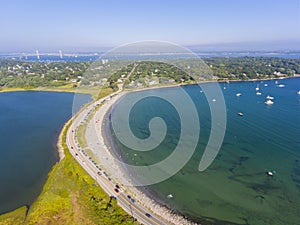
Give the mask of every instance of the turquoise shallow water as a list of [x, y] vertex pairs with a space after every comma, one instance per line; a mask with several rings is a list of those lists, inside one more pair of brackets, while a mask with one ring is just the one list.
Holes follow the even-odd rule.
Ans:
[[[284, 88], [279, 88], [275, 80], [251, 82], [245, 82], [219, 83], [225, 98], [227, 114], [227, 125], [225, 137], [220, 151], [217, 157], [208, 169], [203, 172], [198, 172], [198, 165], [208, 140], [210, 129], [210, 112], [206, 98], [197, 85], [191, 85], [182, 87], [192, 98], [198, 111], [201, 130], [198, 145], [192, 159], [176, 175], [163, 182], [145, 187], [152, 196], [175, 211], [204, 224], [280, 224], [284, 225], [293, 224], [300, 224], [300, 144], [299, 140], [300, 132], [300, 95], [296, 95], [300, 87], [300, 78], [278, 80], [278, 84], [285, 84]], [[133, 133], [140, 138], [145, 138], [149, 136], [148, 121], [156, 115], [164, 119], [168, 127], [168, 133], [161, 145], [149, 152], [137, 152], [127, 148], [115, 139], [116, 144], [127, 163], [138, 165], [149, 165], [164, 159], [173, 151], [179, 141], [180, 127], [179, 116], [173, 106], [158, 98], [152, 97], [139, 101], [131, 110], [130, 123]], [[270, 106], [264, 104], [267, 94], [274, 97], [274, 104]], [[176, 93], [176, 88], [166, 88], [157, 91], [172, 92]], [[267, 176], [266, 172], [276, 170], [276, 175], [272, 177]], [[255, 87], [260, 87], [261, 96], [256, 95]], [[244, 116], [238, 116], [237, 112], [243, 112]], [[235, 93], [243, 93], [238, 98]], [[171, 193], [174, 198], [166, 198]]]
[[[0, 93], [0, 141], [1, 145], [0, 150], [0, 214], [9, 211], [24, 205], [30, 205], [35, 199], [41, 191], [43, 185], [52, 166], [58, 159], [56, 147], [56, 140], [61, 128], [64, 124], [72, 115], [72, 107], [74, 94], [70, 93], [36, 92], [13, 92], [9, 93]], [[90, 99], [89, 95], [82, 95], [81, 103], [88, 102]]]

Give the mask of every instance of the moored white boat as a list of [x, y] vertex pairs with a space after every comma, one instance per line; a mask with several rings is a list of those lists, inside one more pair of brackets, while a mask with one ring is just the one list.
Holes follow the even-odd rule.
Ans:
[[166, 198], [170, 198], [169, 199], [174, 197], [172, 196], [174, 195], [170, 194], [166, 196], [168, 197]]
[[273, 177], [276, 173], [276, 171], [274, 170], [273, 171], [269, 171], [268, 170], [267, 175]]
[[265, 104], [270, 105], [274, 104], [274, 102], [273, 101], [269, 99], [269, 100], [266, 101]]
[[238, 112], [239, 117], [240, 116], [243, 116], [243, 113], [242, 112]]

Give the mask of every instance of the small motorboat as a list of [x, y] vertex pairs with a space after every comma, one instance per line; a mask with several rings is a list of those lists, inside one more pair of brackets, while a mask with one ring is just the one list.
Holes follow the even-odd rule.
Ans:
[[260, 92], [256, 92], [256, 95], [262, 95], [262, 93]]
[[275, 176], [276, 172], [274, 169], [273, 171], [269, 171], [268, 170], [267, 175], [272, 177]]
[[238, 97], [242, 95], [241, 93], [237, 93], [236, 96]]
[[274, 97], [269, 95], [265, 98], [267, 99], [272, 100], [274, 100]]
[[243, 113], [242, 112], [238, 112], [239, 117], [240, 116], [243, 116]]

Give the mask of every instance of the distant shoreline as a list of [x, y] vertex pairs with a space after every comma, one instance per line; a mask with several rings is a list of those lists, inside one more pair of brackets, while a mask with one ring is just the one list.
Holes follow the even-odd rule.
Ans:
[[76, 88], [72, 89], [64, 88], [46, 87], [39, 87], [37, 88], [30, 89], [24, 88], [0, 88], [0, 95], [1, 93], [20, 92], [24, 91], [35, 92], [49, 92], [66, 93], [85, 94], [89, 94], [94, 99], [96, 99], [98, 94], [99, 90], [95, 89], [84, 89]]
[[[294, 76], [290, 77], [265, 78], [259, 79], [250, 79], [246, 80], [238, 79], [231, 80], [227, 79], [221, 80], [205, 80], [193, 83], [179, 83], [167, 85], [161, 85], [138, 88], [133, 90], [129, 89], [126, 89], [127, 92], [137, 91], [150, 90], [150, 89], [163, 88], [182, 86], [198, 84], [214, 82], [222, 83], [233, 82], [247, 82], [262, 81], [275, 80], [279, 80], [295, 78], [300, 77], [300, 74], [295, 74]], [[12, 92], [25, 91], [35, 91], [56, 92], [62, 92], [73, 93], [88, 94], [92, 94], [98, 91], [102, 89], [100, 88], [101, 89], [75, 88], [71, 88], [49, 87], [45, 87], [29, 88], [25, 88], [13, 87], [9, 88], [3, 87], [5, 88], [0, 88], [0, 93]]]
[[37, 91], [54, 92], [74, 92], [75, 94], [76, 90], [77, 89], [64, 89], [56, 88], [46, 87], [30, 88], [23, 88], [13, 87], [11, 88], [4, 88], [0, 89], [0, 93], [10, 92], [27, 91]]

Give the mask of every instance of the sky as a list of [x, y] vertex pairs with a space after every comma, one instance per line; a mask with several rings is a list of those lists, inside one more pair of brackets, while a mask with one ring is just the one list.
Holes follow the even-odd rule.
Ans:
[[147, 40], [156, 40], [167, 41], [186, 46], [203, 46], [208, 48], [221, 50], [225, 48], [257, 50], [280, 49], [300, 50], [300, 0], [172, 0], [57, 0], [45, 1], [37, 0], [0, 0], [0, 52], [23, 51], [33, 51], [40, 49], [45, 51], [68, 50], [91, 50], [104, 47], [113, 47], [131, 42]]

